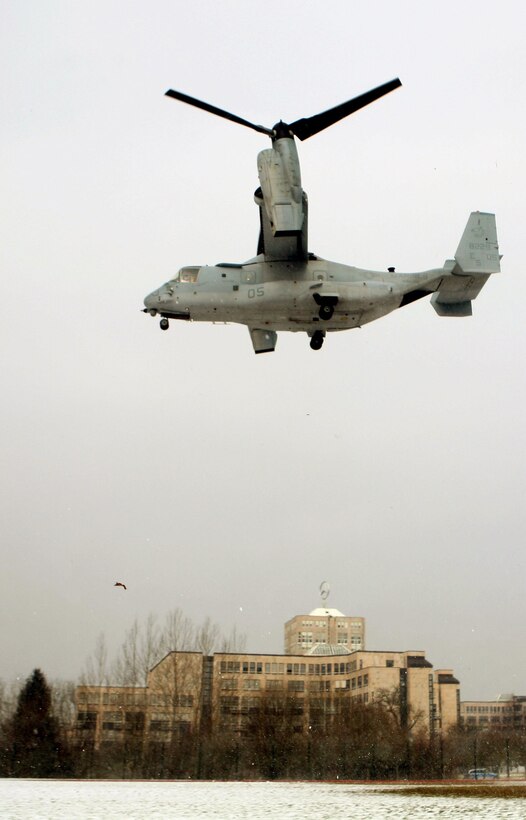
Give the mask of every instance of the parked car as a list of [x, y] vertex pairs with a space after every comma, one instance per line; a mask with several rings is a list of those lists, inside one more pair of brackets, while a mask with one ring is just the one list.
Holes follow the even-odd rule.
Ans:
[[492, 780], [498, 778], [498, 774], [494, 772], [488, 770], [484, 768], [470, 769], [466, 777], [473, 779], [480, 780], [484, 779], [488, 779]]

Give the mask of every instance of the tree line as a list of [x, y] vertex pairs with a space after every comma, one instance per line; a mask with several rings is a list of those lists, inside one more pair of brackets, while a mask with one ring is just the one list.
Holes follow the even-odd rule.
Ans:
[[[341, 699], [330, 702], [318, 697], [310, 703], [307, 722], [298, 717], [298, 701], [285, 692], [265, 692], [246, 708], [242, 721], [228, 723], [228, 715], [214, 725], [204, 717], [198, 728], [173, 726], [162, 741], [152, 739], [140, 714], [127, 714], [117, 740], [96, 745], [89, 724], [79, 729], [74, 708], [74, 683], [48, 682], [41, 670], [35, 669], [18, 692], [0, 683], [0, 777], [174, 778], [363, 780], [416, 778], [429, 779], [451, 778], [481, 766], [506, 775], [513, 767], [526, 764], [526, 730], [480, 730], [458, 727], [446, 733], [429, 733], [417, 714], [401, 720], [397, 691], [385, 692], [368, 704]], [[109, 665], [104, 637], [100, 636], [79, 683], [98, 685], [143, 686], [149, 669], [171, 650], [197, 650], [206, 655], [216, 651], [244, 651], [244, 636], [233, 633], [225, 638], [209, 618], [197, 627], [178, 610], [173, 610], [160, 628], [152, 616], [141, 626], [136, 621], [128, 631], [115, 662]]]

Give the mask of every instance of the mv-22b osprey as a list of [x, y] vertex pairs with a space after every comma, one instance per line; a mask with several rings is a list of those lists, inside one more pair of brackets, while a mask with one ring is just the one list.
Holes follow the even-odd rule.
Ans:
[[190, 266], [181, 268], [176, 276], [146, 297], [144, 312], [161, 317], [160, 326], [166, 331], [170, 319], [226, 323], [233, 322], [247, 325], [255, 353], [274, 352], [279, 331], [304, 331], [309, 337], [312, 350], [321, 349], [326, 333], [359, 327], [429, 294], [434, 294], [431, 303], [439, 316], [469, 316], [472, 311], [471, 304], [491, 274], [501, 270], [494, 214], [475, 212], [470, 215], [455, 256], [440, 267], [417, 273], [396, 273], [393, 267], [384, 272], [366, 270], [329, 261], [309, 252], [307, 238], [307, 197], [302, 188], [298, 155], [294, 138], [305, 140], [399, 87], [401, 80], [395, 79], [322, 113], [287, 124], [281, 121], [269, 129], [177, 91], [167, 90], [166, 95], [269, 136], [273, 146], [258, 154], [258, 172], [260, 184], [254, 195], [260, 216], [260, 232], [256, 257], [240, 264], [222, 263], [210, 266]]

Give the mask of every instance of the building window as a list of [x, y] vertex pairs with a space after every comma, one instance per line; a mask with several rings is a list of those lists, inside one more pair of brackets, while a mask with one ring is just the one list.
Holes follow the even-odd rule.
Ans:
[[302, 680], [288, 680], [288, 691], [303, 692], [305, 688], [305, 682]]
[[150, 732], [168, 732], [170, 729], [170, 721], [168, 715], [159, 714], [159, 715], [153, 714], [150, 719]]
[[313, 641], [313, 632], [298, 632], [298, 643], [303, 646], [308, 646], [312, 645]]
[[256, 679], [246, 679], [244, 682], [244, 689], [247, 690], [256, 690], [260, 689], [260, 680]]
[[292, 715], [302, 715], [304, 711], [304, 707], [303, 700], [291, 697], [287, 699], [287, 705]]
[[220, 698], [220, 709], [221, 713], [226, 714], [232, 714], [238, 711], [239, 703], [239, 698], [234, 696], [225, 697]]
[[77, 719], [77, 725], [79, 729], [84, 730], [95, 730], [97, 723], [97, 712], [79, 712]]
[[360, 636], [356, 636], [354, 635], [352, 636], [351, 637], [351, 647], [354, 651], [358, 650], [362, 648], [362, 641]]
[[241, 704], [242, 712], [246, 714], [251, 711], [254, 711], [259, 708], [260, 704], [260, 698], [252, 696], [247, 696], [242, 698]]
[[232, 672], [240, 672], [240, 661], [221, 661], [220, 665], [220, 669], [221, 673]]
[[162, 706], [169, 705], [170, 701], [170, 696], [165, 694], [151, 693], [149, 699], [150, 705], [155, 706]]
[[175, 700], [175, 706], [184, 706], [188, 707], [194, 705], [194, 695], [179, 695]]
[[284, 668], [284, 663], [265, 663], [265, 674], [283, 674]]
[[394, 660], [392, 659], [387, 659], [386, 662], [386, 667], [390, 668], [394, 667]]
[[103, 730], [122, 731], [123, 725], [123, 712], [103, 712], [103, 722], [102, 726]]

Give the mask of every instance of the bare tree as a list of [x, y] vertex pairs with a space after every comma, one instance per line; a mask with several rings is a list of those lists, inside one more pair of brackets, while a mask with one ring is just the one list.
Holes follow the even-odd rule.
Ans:
[[220, 628], [207, 616], [197, 630], [196, 635], [196, 649], [206, 655], [211, 655], [218, 645], [220, 640]]
[[11, 717], [14, 712], [19, 694], [22, 687], [22, 683], [18, 678], [15, 682], [7, 683], [0, 679], [0, 723]]
[[139, 626], [136, 618], [131, 628], [127, 630], [124, 641], [121, 646], [119, 655], [112, 666], [111, 675], [112, 682], [117, 685], [126, 686], [137, 686], [140, 675], [139, 666]]
[[80, 678], [82, 685], [90, 685], [101, 686], [108, 683], [108, 671], [107, 667], [108, 655], [106, 641], [104, 633], [100, 632], [97, 639], [95, 648], [91, 656], [88, 657], [85, 670], [82, 673]]
[[191, 620], [185, 616], [180, 608], [175, 608], [168, 613], [165, 619], [164, 627], [161, 632], [159, 647], [162, 655], [172, 651], [182, 651], [194, 649], [195, 645], [195, 628]]
[[156, 622], [156, 616], [150, 613], [143, 628], [135, 620], [132, 626], [127, 632], [118, 657], [112, 667], [112, 679], [117, 685], [126, 686], [144, 686], [149, 671], [152, 667], [161, 657], [161, 637]]
[[52, 712], [60, 727], [64, 729], [72, 725], [75, 715], [75, 701], [74, 697], [75, 691], [75, 683], [72, 681], [55, 680], [50, 683], [50, 687], [52, 704]]
[[220, 652], [241, 653], [245, 651], [247, 642], [246, 633], [238, 633], [236, 626], [234, 626], [228, 635], [223, 637], [221, 641], [220, 648]]

